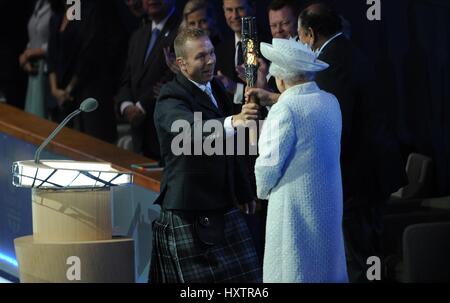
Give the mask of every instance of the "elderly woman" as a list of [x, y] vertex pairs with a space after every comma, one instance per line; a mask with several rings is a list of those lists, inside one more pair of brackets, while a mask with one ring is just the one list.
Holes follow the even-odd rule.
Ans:
[[264, 57], [271, 61], [270, 73], [275, 76], [278, 88], [282, 94], [277, 102], [271, 109], [263, 127], [259, 143], [260, 155], [256, 162], [255, 170], [258, 198], [269, 200], [268, 208], [265, 251], [263, 272], [264, 282], [335, 283], [348, 282], [342, 228], [342, 191], [340, 163], [341, 113], [337, 99], [332, 95], [320, 90], [313, 80], [316, 72], [326, 69], [329, 65], [316, 59], [316, 55], [308, 47], [293, 40], [273, 39], [273, 45], [261, 43], [261, 51]]

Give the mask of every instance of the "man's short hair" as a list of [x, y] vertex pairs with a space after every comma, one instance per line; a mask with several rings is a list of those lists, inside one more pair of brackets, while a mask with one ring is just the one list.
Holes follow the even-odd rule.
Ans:
[[267, 11], [277, 11], [282, 9], [286, 6], [290, 8], [296, 18], [299, 16], [300, 10], [300, 5], [297, 0], [272, 0], [269, 5]]
[[201, 38], [205, 37], [209, 38], [207, 32], [201, 29], [193, 28], [195, 29], [190, 29], [186, 28], [181, 30], [180, 31], [175, 39], [174, 44], [174, 46], [175, 54], [177, 58], [179, 57], [186, 58], [185, 45], [188, 40], [197, 40]]
[[299, 16], [299, 26], [301, 26], [305, 29], [311, 28], [316, 35], [320, 35], [326, 38], [328, 38], [337, 33], [342, 31], [342, 21], [340, 17], [336, 11], [331, 7], [323, 3], [317, 3], [309, 6], [302, 11]]

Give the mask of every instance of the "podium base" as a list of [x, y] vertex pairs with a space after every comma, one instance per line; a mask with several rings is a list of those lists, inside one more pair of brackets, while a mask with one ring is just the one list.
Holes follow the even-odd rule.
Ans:
[[82, 190], [47, 190], [33, 189], [32, 196], [33, 232], [35, 241], [50, 242], [85, 241], [96, 241], [112, 239], [112, 232], [110, 198], [110, 189]]
[[54, 243], [37, 241], [31, 236], [14, 239], [16, 255], [19, 265], [20, 282], [25, 283], [135, 283], [134, 262], [134, 246], [133, 239], [121, 238], [109, 240], [82, 242], [64, 242]]

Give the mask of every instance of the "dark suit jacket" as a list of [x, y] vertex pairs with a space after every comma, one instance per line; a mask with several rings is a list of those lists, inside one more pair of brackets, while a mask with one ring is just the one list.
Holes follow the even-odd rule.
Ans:
[[341, 164], [345, 206], [352, 207], [350, 200], [360, 197], [371, 197], [375, 199], [384, 199], [404, 185], [406, 180], [404, 169], [404, 162], [402, 158], [397, 140], [386, 118], [383, 114], [383, 108], [377, 105], [377, 92], [376, 77], [371, 65], [359, 51], [343, 36], [339, 36], [327, 45], [321, 53], [319, 59], [324, 61], [330, 65], [328, 69], [317, 74], [316, 81], [320, 88], [335, 95], [339, 101], [342, 113], [343, 122], [341, 152]]
[[[235, 41], [235, 37], [234, 32], [232, 35], [228, 35], [216, 48], [216, 59], [217, 57], [216, 70], [218, 71], [220, 70], [223, 74], [235, 82], [244, 84], [244, 91], [245, 89], [245, 83], [239, 78], [235, 68], [235, 56], [236, 50]], [[248, 156], [243, 156], [243, 160], [246, 164], [245, 165], [246, 169], [246, 173], [249, 177], [251, 184], [256, 196], [256, 182], [254, 174], [254, 167], [257, 156], [250, 156], [246, 155]], [[241, 112], [242, 106], [245, 103], [244, 96], [240, 104], [233, 104], [233, 113], [237, 114]], [[261, 110], [261, 119], [263, 120], [267, 115], [267, 110], [264, 106]], [[263, 40], [260, 41], [266, 41], [264, 32], [259, 30], [259, 38]], [[229, 98], [233, 99], [234, 95], [228, 94]], [[248, 154], [249, 149], [246, 149], [246, 153]]]
[[[194, 112], [201, 112], [203, 125], [209, 120], [217, 120], [223, 125], [225, 117], [232, 115], [232, 107], [225, 90], [219, 81], [213, 80], [211, 84], [214, 96], [218, 103], [219, 109], [214, 106], [208, 96], [180, 73], [174, 80], [163, 87], [156, 105], [154, 117], [156, 128], [161, 145], [161, 153], [165, 163], [165, 167], [161, 185], [161, 193], [156, 203], [160, 203], [164, 209], [177, 210], [215, 210], [228, 208], [236, 202], [247, 203], [253, 199], [249, 182], [242, 170], [244, 166], [236, 156], [218, 155], [207, 156], [203, 153], [199, 155], [174, 155], [171, 149], [172, 140], [179, 134], [171, 132], [172, 124], [178, 120], [187, 121], [193, 131], [194, 127]], [[195, 139], [195, 135], [190, 136], [188, 144], [201, 144], [212, 133], [204, 131], [199, 142]], [[222, 141], [225, 149], [225, 135], [221, 133], [218, 140]]]
[[156, 159], [160, 159], [160, 150], [153, 119], [153, 115], [157, 96], [154, 95], [153, 90], [156, 83], [163, 82], [167, 82], [173, 78], [173, 74], [166, 65], [163, 51], [163, 47], [172, 46], [177, 33], [180, 20], [178, 15], [175, 12], [168, 20], [153, 48], [145, 65], [144, 62], [145, 56], [151, 35], [151, 24], [145, 26], [134, 33], [130, 41], [127, 61], [122, 81], [121, 86], [116, 96], [116, 101], [119, 108], [121, 103], [127, 101], [136, 102], [140, 101], [146, 112], [146, 118], [143, 124], [132, 127], [133, 131], [133, 139], [136, 151], [143, 150], [144, 155]]
[[[235, 38], [234, 34], [226, 37], [216, 48], [216, 70], [219, 71], [219, 70], [226, 76], [236, 83], [241, 83], [245, 85], [245, 83], [239, 78], [235, 68], [236, 67], [235, 60], [236, 47], [235, 46]], [[242, 106], [233, 104], [233, 110], [235, 114], [239, 113]], [[233, 95], [229, 94], [229, 98], [233, 98]], [[244, 101], [242, 98], [242, 104]]]
[[[239, 77], [235, 69], [235, 56], [236, 50], [235, 41], [235, 37], [234, 32], [233, 34], [226, 36], [217, 46], [215, 50], [216, 52], [216, 70], [219, 71], [219, 70], [226, 76], [235, 82], [245, 84]], [[260, 42], [264, 42], [271, 41], [267, 36], [265, 32], [258, 28], [258, 37], [260, 40]], [[241, 110], [241, 105], [234, 105], [234, 111], [237, 115]], [[242, 99], [242, 103], [244, 103], [244, 99]], [[231, 99], [234, 97], [230, 95]]]

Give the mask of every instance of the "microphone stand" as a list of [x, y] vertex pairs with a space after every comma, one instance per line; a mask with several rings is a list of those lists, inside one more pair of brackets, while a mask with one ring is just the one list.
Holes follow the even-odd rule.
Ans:
[[54, 139], [54, 138], [67, 123], [74, 117], [82, 112], [79, 108], [66, 117], [50, 135], [47, 139], [45, 139], [43, 143], [39, 146], [35, 153], [34, 161], [37, 165], [40, 161], [40, 155], [43, 149], [47, 146], [50, 141]]

